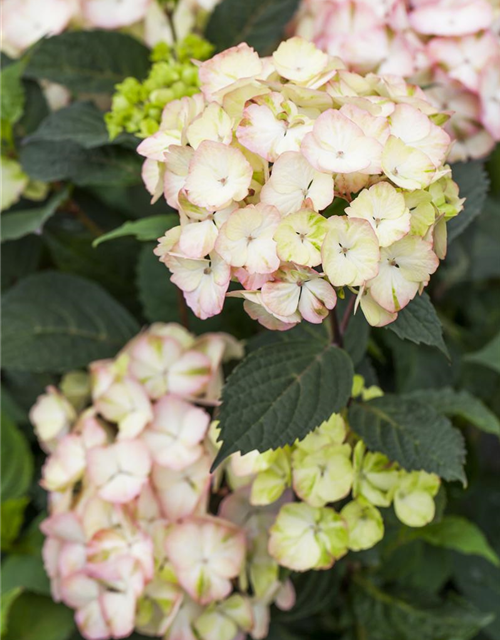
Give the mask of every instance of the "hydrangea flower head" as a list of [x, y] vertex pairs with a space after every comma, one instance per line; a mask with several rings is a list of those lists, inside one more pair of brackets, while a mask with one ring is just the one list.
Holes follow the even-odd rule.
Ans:
[[[235, 640], [267, 638], [271, 604], [286, 611], [295, 605], [294, 582], [283, 569], [299, 572], [328, 569], [348, 552], [371, 548], [385, 535], [380, 509], [393, 505], [399, 521], [414, 528], [432, 521], [440, 478], [423, 471], [405, 472], [379, 452], [368, 451], [344, 416], [336, 413], [301, 440], [275, 450], [231, 455], [214, 474], [210, 470], [218, 450], [218, 422], [210, 422], [210, 409], [219, 405], [223, 360], [242, 356], [241, 345], [225, 333], [195, 337], [179, 325], [156, 323], [131, 340], [115, 358], [90, 364], [91, 376], [72, 371], [63, 378], [60, 390], [50, 386], [38, 400], [30, 413], [37, 435], [49, 455], [43, 467], [41, 485], [49, 494], [49, 514], [40, 527], [46, 537], [42, 553], [54, 600], [74, 609], [77, 627], [86, 640], [105, 640], [129, 636], [133, 632], [174, 640]], [[262, 295], [271, 309], [289, 319], [300, 313], [314, 322], [335, 302], [335, 290], [310, 267], [286, 263], [279, 280], [265, 281]], [[378, 387], [365, 388], [363, 377], [357, 375], [352, 394], [367, 400], [382, 394]], [[434, 198], [442, 197], [446, 188], [433, 193]], [[359, 220], [371, 230], [369, 221]]]
[[[269, 329], [288, 330], [302, 320], [319, 324], [335, 306], [339, 288], [347, 287], [359, 297], [360, 310], [374, 326], [388, 324], [427, 285], [445, 251], [445, 221], [460, 211], [461, 203], [457, 197], [452, 210], [447, 199], [435, 197], [436, 186], [442, 179], [452, 184], [449, 167], [445, 164], [452, 140], [440, 124], [446, 120], [419, 89], [392, 75], [359, 75], [346, 70], [342, 62], [297, 36], [282, 43], [270, 58], [262, 58], [245, 43], [218, 54], [200, 65], [201, 94], [170, 103], [164, 111], [160, 132], [144, 140], [138, 151], [158, 168], [145, 170], [148, 189], [156, 195], [162, 178], [166, 202], [179, 211], [180, 223], [159, 240], [156, 253], [172, 273], [171, 279], [183, 292], [187, 303], [201, 319], [221, 313], [226, 295], [243, 298], [245, 311]], [[417, 193], [428, 199], [430, 208], [416, 211], [411, 198]], [[360, 21], [383, 19], [365, 6], [359, 15]], [[241, 283], [243, 289], [228, 291], [230, 282]], [[150, 177], [154, 174], [158, 183], [151, 188]]]
[[[371, 73], [396, 75], [418, 82], [431, 102], [447, 114], [449, 119], [444, 128], [455, 141], [448, 158], [452, 162], [487, 156], [500, 138], [498, 102], [494, 97], [498, 83], [495, 79], [499, 70], [500, 40], [497, 24], [498, 12], [493, 3], [486, 0], [426, 0], [422, 2], [411, 2], [404, 0], [373, 1], [369, 0], [303, 0], [293, 25], [296, 34], [314, 42], [322, 51], [333, 56], [340, 56], [350, 71], [359, 74]], [[363, 98], [356, 96], [352, 76], [346, 76], [331, 88], [331, 95], [361, 107]], [[407, 153], [413, 164], [424, 170], [424, 157]]]

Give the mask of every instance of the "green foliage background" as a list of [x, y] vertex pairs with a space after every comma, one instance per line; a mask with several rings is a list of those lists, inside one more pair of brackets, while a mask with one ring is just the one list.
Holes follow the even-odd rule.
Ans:
[[[425, 295], [411, 303], [388, 329], [371, 329], [360, 315], [353, 319], [343, 337], [344, 351], [330, 345], [327, 327], [302, 326], [282, 335], [263, 331], [243, 313], [241, 302], [231, 299], [220, 316], [203, 322], [188, 314], [189, 329], [197, 333], [223, 330], [247, 341], [248, 356], [233, 373], [225, 389], [222, 416], [225, 442], [221, 458], [237, 449], [266, 448], [293, 441], [347, 402], [353, 371], [364, 375], [368, 384], [379, 384], [388, 395], [368, 403], [356, 402], [350, 408], [351, 422], [370, 448], [383, 452], [406, 468], [433, 470], [447, 480], [440, 492], [436, 520], [425, 528], [411, 531], [387, 512], [385, 539], [369, 552], [352, 553], [329, 571], [297, 577], [298, 605], [288, 613], [274, 611], [269, 640], [467, 640], [500, 640], [500, 443], [500, 151], [498, 147], [488, 161], [454, 166], [454, 175], [468, 200], [465, 211], [450, 224], [449, 253]], [[181, 321], [178, 292], [152, 252], [152, 241], [176, 221], [164, 201], [151, 206], [140, 177], [140, 158], [135, 154], [136, 138], [124, 134], [109, 142], [102, 115], [114, 85], [129, 75], [144, 79], [149, 67], [148, 50], [128, 35], [96, 31], [68, 33], [40, 42], [19, 61], [2, 60], [2, 141], [4, 153], [18, 159], [31, 179], [52, 183], [51, 192], [43, 203], [22, 200], [2, 216], [2, 575], [2, 635], [9, 640], [77, 640], [71, 611], [52, 601], [40, 554], [42, 539], [38, 526], [46, 510], [46, 496], [37, 484], [44, 455], [37, 445], [26, 414], [38, 395], [65, 372], [112, 355], [145, 324], [154, 321]], [[213, 13], [205, 33], [219, 51], [244, 40], [266, 55], [274, 49], [297, 5], [296, 0], [224, 0]], [[39, 84], [43, 80], [57, 81], [71, 90], [74, 100], [69, 107], [50, 114]], [[239, 420], [243, 386], [259, 396], [259, 406]], [[300, 406], [293, 382], [298, 377], [310, 392]], [[284, 369], [289, 377], [280, 383], [273, 382], [273, 368]]]

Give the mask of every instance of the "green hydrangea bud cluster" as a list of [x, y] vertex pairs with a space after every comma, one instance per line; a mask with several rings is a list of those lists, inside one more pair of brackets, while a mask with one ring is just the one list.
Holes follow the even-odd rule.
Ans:
[[[365, 444], [350, 429], [345, 417], [334, 413], [330, 418], [302, 440], [283, 448], [262, 453], [252, 452], [243, 456], [236, 454], [231, 458], [226, 468], [229, 484], [233, 490], [247, 485], [250, 478], [249, 501], [255, 507], [269, 505], [279, 500], [292, 489], [298, 502], [287, 501], [281, 508], [270, 530], [270, 552], [282, 566], [298, 571], [327, 568], [349, 551], [359, 551], [371, 548], [384, 537], [384, 522], [380, 508], [394, 507], [395, 514], [402, 523], [411, 527], [421, 527], [432, 521], [435, 514], [435, 498], [440, 486], [440, 479], [437, 475], [423, 471], [407, 471], [381, 453], [367, 451]], [[362, 376], [355, 376], [352, 395], [367, 400], [384, 395], [378, 387], [366, 387]], [[337, 510], [332, 504], [340, 501], [342, 508]]]
[[185, 39], [171, 46], [163, 42], [156, 45], [152, 50], [150, 57], [152, 64], [148, 77], [142, 82], [130, 76], [116, 86], [116, 92], [113, 96], [111, 111], [105, 115], [105, 120], [111, 140], [124, 131], [145, 138], [155, 133], [159, 127], [162, 111], [166, 104], [176, 99], [193, 95], [199, 92], [198, 68], [191, 60], [205, 60], [213, 53], [213, 45], [196, 34], [189, 34]]

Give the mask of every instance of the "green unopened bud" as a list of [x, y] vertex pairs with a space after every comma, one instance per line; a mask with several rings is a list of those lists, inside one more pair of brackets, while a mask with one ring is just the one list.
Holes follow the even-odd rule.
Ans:
[[182, 70], [181, 75], [181, 79], [184, 84], [189, 85], [193, 85], [197, 84], [198, 78], [198, 70], [194, 65], [185, 66]]
[[172, 85], [171, 89], [173, 92], [176, 99], [178, 99], [184, 96], [186, 87], [184, 83], [183, 82], [179, 80]]
[[158, 42], [153, 48], [150, 57], [151, 62], [167, 61], [171, 58], [172, 54], [172, 50], [170, 46], [165, 42]]
[[360, 395], [364, 387], [365, 382], [363, 376], [362, 376], [358, 374], [354, 375], [352, 388], [351, 395], [354, 399], [355, 398]]
[[151, 600], [146, 598], [141, 598], [139, 601], [136, 614], [136, 625], [139, 627], [143, 627], [149, 623], [153, 616], [153, 604]]
[[[175, 98], [174, 92], [169, 88], [162, 89], [158, 89], [152, 92], [150, 96], [151, 102], [156, 106], [162, 107]], [[149, 113], [151, 114], [151, 110]], [[161, 117], [161, 111], [160, 114]]]
[[47, 183], [37, 180], [30, 180], [30, 181], [24, 190], [22, 195], [26, 198], [33, 201], [43, 201], [47, 197], [50, 187]]
[[90, 377], [85, 371], [71, 371], [64, 375], [60, 384], [60, 389], [64, 395], [78, 412], [84, 408], [90, 399], [91, 386], [90, 385]]

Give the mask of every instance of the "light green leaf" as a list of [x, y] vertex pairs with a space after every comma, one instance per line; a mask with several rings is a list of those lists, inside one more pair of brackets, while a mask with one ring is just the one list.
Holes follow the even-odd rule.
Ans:
[[7, 369], [19, 371], [60, 373], [88, 365], [92, 360], [114, 356], [139, 330], [138, 324], [128, 311], [118, 303], [100, 286], [83, 278], [67, 274], [44, 271], [28, 277], [4, 294], [2, 308], [2, 334], [3, 366]]
[[412, 538], [419, 538], [432, 545], [454, 550], [464, 554], [481, 556], [497, 567], [500, 566], [500, 559], [497, 554], [488, 542], [485, 536], [476, 524], [460, 516], [449, 515], [444, 517], [440, 522], [430, 524], [419, 529], [413, 529], [407, 533]]
[[2, 500], [0, 507], [1, 521], [1, 550], [6, 551], [10, 550], [12, 544], [17, 538], [23, 524], [25, 510], [30, 500], [26, 497], [12, 499]]
[[466, 198], [463, 209], [458, 216], [451, 219], [447, 224], [447, 228], [448, 244], [451, 244], [473, 221], [481, 212], [484, 206], [489, 186], [489, 179], [483, 162], [475, 160], [464, 163], [455, 163], [452, 167], [452, 178], [458, 184], [460, 191], [459, 195]]
[[66, 187], [52, 195], [52, 196], [43, 206], [32, 209], [5, 213], [2, 217], [1, 234], [1, 241], [16, 240], [31, 233], [41, 232], [44, 224], [56, 211], [61, 203], [68, 198], [69, 189]]
[[8, 555], [0, 565], [0, 573], [2, 577], [0, 581], [0, 593], [13, 589], [20, 588], [43, 595], [50, 595], [50, 582], [44, 567], [42, 557], [42, 547], [44, 539], [43, 535], [39, 528], [41, 521], [46, 517], [43, 513], [31, 522], [27, 533], [16, 545], [16, 552]]
[[15, 588], [23, 588], [31, 592], [43, 595], [50, 595], [50, 582], [44, 567], [41, 554], [41, 550], [36, 554], [24, 554], [18, 553], [10, 554], [2, 563], [1, 569], [2, 573], [2, 591], [9, 590]]
[[91, 102], [75, 102], [69, 106], [50, 113], [42, 122], [36, 131], [28, 138], [27, 142], [51, 142], [70, 141], [88, 149], [105, 145], [110, 143], [108, 134], [104, 120], [103, 113]]
[[494, 434], [500, 436], [500, 422], [493, 412], [484, 405], [483, 402], [465, 390], [455, 390], [449, 387], [439, 389], [433, 389], [419, 390], [406, 394], [405, 397], [429, 404], [440, 414], [450, 417], [460, 417], [485, 432]]
[[67, 640], [73, 632], [75, 628], [73, 617], [74, 612], [63, 605], [54, 603], [49, 597], [28, 593], [22, 593], [14, 602], [10, 610], [7, 633], [4, 640]]
[[33, 472], [33, 457], [26, 438], [13, 422], [4, 415], [2, 415], [2, 435], [1, 458], [1, 497], [2, 501], [13, 500], [23, 498], [27, 491], [31, 483]]
[[2, 120], [12, 124], [16, 123], [21, 117], [23, 113], [25, 101], [25, 94], [21, 79], [25, 65], [25, 60], [20, 60], [7, 66], [3, 66], [0, 75], [0, 83], [1, 87], [0, 98], [0, 111]]
[[460, 480], [465, 486], [466, 480], [464, 471], [465, 453], [464, 441], [460, 431], [454, 428], [446, 417], [440, 415], [429, 405], [403, 397], [388, 394], [365, 403], [354, 402], [349, 409], [349, 422], [351, 427], [364, 441], [369, 449], [383, 453], [407, 470], [423, 470], [434, 473], [447, 480]]
[[96, 247], [104, 242], [126, 236], [134, 236], [140, 241], [147, 241], [156, 240], [162, 236], [169, 229], [179, 223], [179, 217], [175, 214], [166, 214], [143, 218], [135, 221], [129, 221], [117, 228], [99, 237], [93, 242], [93, 246]]
[[115, 85], [128, 76], [144, 79], [150, 66], [148, 49], [131, 36], [118, 32], [94, 30], [96, 31], [70, 31], [44, 40], [37, 46], [35, 55], [30, 58], [25, 74], [28, 78], [45, 79], [62, 84], [76, 92], [98, 93], [103, 92], [112, 93]]
[[449, 358], [449, 353], [443, 338], [443, 331], [441, 323], [432, 304], [428, 295], [424, 292], [408, 304], [398, 315], [397, 320], [386, 327], [395, 333], [400, 339], [409, 340], [417, 344], [424, 344], [436, 347]]
[[270, 55], [279, 43], [282, 38], [285, 28], [298, 6], [298, 0], [244, 0], [224, 0], [214, 9], [206, 29], [205, 36], [208, 40], [216, 45], [218, 52], [243, 42], [255, 48], [260, 55]]
[[496, 337], [480, 350], [476, 352], [468, 354], [464, 357], [464, 361], [475, 364], [481, 365], [500, 373], [500, 332]]
[[478, 610], [461, 598], [450, 596], [443, 602], [424, 593], [410, 592], [406, 598], [399, 590], [395, 592], [383, 591], [370, 581], [358, 575], [354, 578], [354, 583], [351, 593], [358, 637], [371, 640], [472, 640], [484, 626], [490, 623], [494, 616]]
[[221, 411], [219, 415], [222, 445], [214, 465], [218, 464], [227, 456], [237, 451], [244, 453], [257, 449], [262, 452], [292, 443], [298, 438], [302, 438], [328, 418], [346, 406], [352, 389], [353, 365], [346, 352], [330, 344], [325, 344], [317, 340], [308, 340], [272, 344], [251, 353], [235, 369], [228, 379], [223, 391]]
[[8, 618], [10, 610], [14, 602], [22, 592], [22, 588], [16, 588], [9, 591], [3, 592], [2, 590], [1, 598], [0, 621], [0, 637], [4, 637], [8, 627]]

